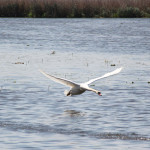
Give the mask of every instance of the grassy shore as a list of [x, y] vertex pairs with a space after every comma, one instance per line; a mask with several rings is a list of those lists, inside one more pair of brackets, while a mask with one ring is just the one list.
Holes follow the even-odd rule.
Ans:
[[150, 18], [150, 0], [0, 0], [0, 17], [24, 17], [45, 18], [95, 18], [93, 17], [98, 18], [102, 17], [107, 18], [138, 18], [145, 17]]

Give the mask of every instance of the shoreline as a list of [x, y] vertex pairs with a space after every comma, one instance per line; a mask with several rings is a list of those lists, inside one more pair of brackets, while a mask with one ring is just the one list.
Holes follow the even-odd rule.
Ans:
[[118, 0], [43, 0], [45, 1], [39, 0], [11, 0], [13, 1], [5, 0], [6, 1], [0, 0], [0, 16], [1, 18], [5, 17], [28, 18], [150, 18], [150, 1], [146, 0], [128, 0], [124, 1]]

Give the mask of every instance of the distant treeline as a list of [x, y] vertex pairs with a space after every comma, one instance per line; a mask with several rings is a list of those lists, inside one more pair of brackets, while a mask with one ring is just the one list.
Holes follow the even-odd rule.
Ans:
[[98, 18], [103, 17], [110, 17], [131, 18], [150, 17], [150, 0], [0, 0], [0, 17], [32, 17], [37, 18], [35, 17], [44, 18], [89, 18], [94, 17]]

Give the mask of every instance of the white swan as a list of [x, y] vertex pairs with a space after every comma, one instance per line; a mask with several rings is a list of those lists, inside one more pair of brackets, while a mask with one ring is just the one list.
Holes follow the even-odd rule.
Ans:
[[70, 90], [69, 91], [65, 90], [64, 93], [67, 96], [69, 96], [81, 94], [87, 90], [88, 91], [92, 91], [96, 93], [101, 96], [102, 96], [100, 91], [94, 89], [89, 87], [88, 85], [92, 83], [97, 80], [108, 77], [109, 76], [117, 74], [122, 70], [122, 66], [121, 68], [119, 68], [109, 73], [107, 73], [100, 77], [93, 79], [92, 79], [87, 82], [79, 84], [65, 79], [56, 77], [48, 74], [41, 70], [39, 70], [42, 74], [54, 81], [56, 82], [70, 87]]

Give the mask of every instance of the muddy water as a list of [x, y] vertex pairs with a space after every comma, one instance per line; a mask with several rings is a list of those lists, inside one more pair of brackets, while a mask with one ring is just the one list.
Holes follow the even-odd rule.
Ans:
[[[149, 19], [13, 19], [1, 18], [0, 21], [0, 118], [0, 148], [5, 149], [101, 149], [134, 149], [141, 150], [150, 148], [150, 80], [149, 76], [150, 72], [150, 40]], [[101, 91], [103, 96], [101, 97], [91, 92], [86, 92], [81, 95], [70, 97], [64, 97], [63, 91], [68, 88], [53, 82], [48, 79], [41, 74], [37, 69], [42, 69], [47, 72], [54, 75], [72, 80], [79, 83], [102, 75], [121, 66], [125, 67], [120, 74], [93, 83], [91, 87]]]

